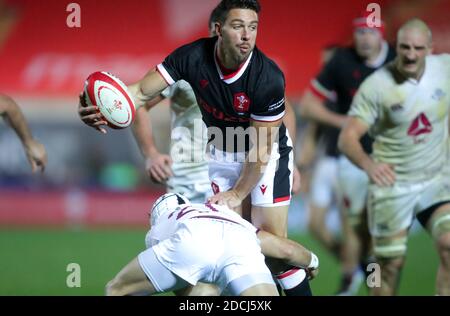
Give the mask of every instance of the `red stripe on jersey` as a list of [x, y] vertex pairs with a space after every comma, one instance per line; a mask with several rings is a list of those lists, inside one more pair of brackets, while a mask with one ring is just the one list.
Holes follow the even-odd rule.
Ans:
[[328, 100], [328, 98], [325, 94], [320, 91], [312, 84], [310, 84], [310, 91], [322, 101], [324, 101]]
[[274, 203], [278, 203], [290, 200], [290, 196], [284, 196], [286, 197], [282, 197], [274, 199]]
[[242, 63], [239, 66], [236, 70], [233, 70], [229, 69], [222, 65], [222, 64], [219, 58], [216, 50], [215, 58], [218, 64], [223, 76], [223, 80], [227, 80], [232, 78], [237, 75], [239, 71], [240, 71], [245, 64], [247, 60], [246, 60]]
[[277, 279], [281, 279], [280, 280], [290, 276], [294, 274], [300, 270], [300, 268], [293, 268], [281, 274], [276, 276]]

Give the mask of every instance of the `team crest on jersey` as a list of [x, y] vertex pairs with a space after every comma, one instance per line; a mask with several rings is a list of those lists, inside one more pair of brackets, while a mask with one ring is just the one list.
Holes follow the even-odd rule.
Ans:
[[433, 99], [437, 101], [441, 101], [446, 95], [446, 94], [442, 89], [438, 88], [438, 90], [437, 88], [432, 96], [432, 100]]
[[396, 103], [398, 104], [394, 104], [390, 106], [390, 107], [393, 112], [397, 112], [402, 110], [404, 109], [402, 104], [400, 103]]
[[244, 93], [238, 93], [234, 95], [234, 108], [236, 112], [241, 113], [247, 113], [249, 110], [250, 104], [251, 102], [248, 96]]
[[414, 142], [416, 143], [420, 143], [424, 141], [424, 135], [431, 133], [433, 129], [431, 124], [429, 120], [425, 114], [424, 113], [420, 113], [414, 120], [411, 125], [408, 131], [408, 135], [414, 138]]

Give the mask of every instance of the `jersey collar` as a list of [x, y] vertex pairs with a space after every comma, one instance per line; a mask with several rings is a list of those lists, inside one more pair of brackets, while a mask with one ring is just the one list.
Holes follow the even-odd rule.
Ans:
[[382, 45], [380, 52], [378, 56], [374, 61], [370, 63], [366, 62], [366, 65], [371, 68], [378, 68], [382, 66], [385, 62], [387, 59], [389, 51], [389, 46], [387, 42], [383, 40]]
[[216, 43], [214, 51], [214, 59], [217, 71], [220, 77], [225, 83], [230, 84], [234, 83], [236, 81], [241, 78], [241, 77], [245, 71], [247, 69], [252, 57], [253, 53], [253, 50], [245, 62], [234, 72], [228, 75], [223, 75], [221, 68], [219, 64], [220, 63], [217, 58], [217, 43]]

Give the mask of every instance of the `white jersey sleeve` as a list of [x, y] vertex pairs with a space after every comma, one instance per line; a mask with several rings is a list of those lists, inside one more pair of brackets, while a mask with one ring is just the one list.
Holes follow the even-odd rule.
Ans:
[[378, 118], [379, 110], [380, 108], [377, 88], [379, 84], [378, 81], [378, 77], [375, 75], [371, 75], [362, 83], [355, 96], [352, 104], [348, 114], [350, 116], [357, 117], [365, 123], [370, 127], [373, 126]]

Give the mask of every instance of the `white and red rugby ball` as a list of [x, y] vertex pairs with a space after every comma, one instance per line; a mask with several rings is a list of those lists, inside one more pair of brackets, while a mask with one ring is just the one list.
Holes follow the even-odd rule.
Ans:
[[108, 126], [117, 129], [127, 128], [134, 121], [136, 108], [132, 98], [128, 92], [128, 90], [121, 80], [109, 73], [105, 72], [95, 72], [90, 74], [85, 83], [84, 89], [86, 102], [88, 106], [98, 106], [100, 112], [108, 123]]

